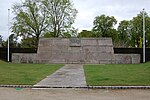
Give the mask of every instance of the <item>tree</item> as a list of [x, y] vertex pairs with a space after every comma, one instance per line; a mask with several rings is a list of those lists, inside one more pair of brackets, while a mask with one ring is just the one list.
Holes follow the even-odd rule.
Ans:
[[118, 35], [118, 31], [115, 29], [110, 29], [112, 30], [108, 33], [110, 33], [110, 37], [112, 38], [113, 44], [115, 47], [116, 45], [119, 41]]
[[35, 44], [36, 44], [36, 38], [32, 37], [27, 37], [29, 38], [22, 39], [21, 43], [19, 44], [21, 44], [20, 47], [23, 48], [37, 48]]
[[[69, 30], [70, 31], [63, 32], [61, 37], [66, 38], [77, 37], [77, 32], [78, 30], [73, 28]], [[44, 34], [43, 33], [42, 37], [47, 38], [55, 37], [54, 36], [55, 33], [53, 32], [48, 32]]]
[[133, 17], [133, 19], [128, 21], [126, 20], [121, 21], [119, 24], [118, 28], [118, 32], [119, 42], [121, 46], [126, 47], [142, 47], [143, 43], [143, 13], [145, 14], [145, 20], [146, 24], [145, 22], [146, 30], [145, 28], [146, 32], [146, 38], [147, 46], [150, 46], [150, 27], [149, 29], [150, 25], [150, 18], [146, 12], [139, 12], [141, 13], [139, 14], [135, 17]]
[[97, 37], [111, 37], [112, 35], [110, 32], [114, 29], [114, 25], [118, 24], [117, 23], [117, 21], [112, 15], [111, 17], [104, 15], [99, 16], [95, 17], [95, 19], [93, 23], [94, 24], [93, 31], [96, 32]]
[[129, 45], [130, 40], [130, 36], [131, 32], [130, 33], [131, 28], [130, 25], [131, 27], [130, 22], [131, 21], [124, 20], [120, 22], [118, 28], [118, 33], [119, 45], [122, 47], [128, 47]]
[[12, 32], [16, 33], [18, 36], [22, 36], [24, 40], [25, 39], [29, 37], [31, 38], [35, 38], [36, 44], [35, 43], [36, 47], [38, 44], [39, 38], [42, 33], [46, 31], [49, 25], [47, 17], [49, 15], [47, 15], [45, 7], [44, 7], [40, 4], [39, 0], [25, 0], [25, 1], [21, 3], [23, 4], [15, 4], [13, 7], [13, 11], [16, 16], [14, 17], [14, 21], [12, 27]]
[[139, 41], [142, 36], [143, 30], [143, 14], [141, 13], [139, 14], [131, 20], [131, 34], [132, 32], [131, 37], [131, 45], [134, 47], [139, 47], [140, 46], [140, 42]]
[[[16, 16], [14, 17], [14, 21], [12, 27], [12, 32], [16, 33], [17, 35], [22, 37], [23, 38], [22, 41], [26, 40], [33, 38], [31, 39], [35, 40], [35, 47], [37, 47], [39, 39], [39, 37], [43, 35], [44, 34], [51, 33], [49, 32], [54, 33], [50, 35], [53, 37], [65, 37], [66, 32], [71, 33], [67, 31], [72, 31], [73, 27], [71, 26], [74, 22], [77, 12], [77, 10], [73, 8], [73, 4], [69, 1], [71, 0], [26, 0], [20, 4], [15, 4], [13, 7], [13, 11]], [[31, 41], [32, 43], [34, 42], [32, 41]], [[25, 41], [27, 42], [29, 41]]]
[[96, 34], [94, 32], [86, 30], [81, 30], [83, 31], [79, 33], [78, 36], [79, 37], [96, 37]]
[[3, 40], [3, 36], [1, 34], [0, 36], [0, 47], [6, 47], [7, 45], [7, 41]]
[[[130, 42], [133, 48], [134, 47], [142, 47], [143, 35], [143, 12], [139, 12], [141, 13], [139, 14], [131, 20], [131, 42]], [[144, 12], [145, 16], [145, 21], [146, 19], [145, 23], [146, 21], [145, 26], [146, 24], [146, 30], [145, 28], [146, 32], [146, 35], [147, 39], [146, 40], [148, 41], [148, 45], [150, 45], [149, 43], [150, 39], [149, 37], [150, 33], [150, 27], [149, 29], [150, 25], [150, 18], [146, 12]]]
[[9, 39], [10, 47], [15, 48], [18, 46], [18, 42], [17, 41], [18, 39], [16, 34], [11, 34], [9, 37]]
[[46, 9], [49, 16], [49, 20], [51, 31], [52, 33], [53, 31], [53, 37], [65, 37], [63, 33], [67, 33], [66, 32], [68, 33], [68, 29], [69, 31], [72, 27], [73, 22], [74, 23], [75, 16], [76, 18], [77, 10], [74, 8], [73, 7], [72, 1], [71, 3], [70, 0], [42, 0], [42, 3]]
[[[17, 48], [19, 44], [17, 41], [18, 39], [16, 34], [12, 34], [10, 35], [9, 36], [9, 46], [12, 48]], [[8, 38], [6, 41], [2, 40], [2, 45], [3, 47], [7, 47], [8, 45]]]
[[1, 34], [0, 36], [0, 47], [2, 47], [2, 44], [3, 40]]
[[46, 38], [50, 38], [54, 36], [54, 32], [47, 32], [43, 34], [42, 37]]

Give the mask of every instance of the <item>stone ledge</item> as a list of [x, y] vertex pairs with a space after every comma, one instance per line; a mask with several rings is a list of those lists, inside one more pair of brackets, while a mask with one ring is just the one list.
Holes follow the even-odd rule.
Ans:
[[[54, 61], [52, 60], [53, 62], [50, 61], [50, 58], [49, 60], [45, 59], [37, 59], [37, 54], [20, 54], [16, 53], [12, 55], [12, 61], [13, 63], [49, 63], [49, 62], [57, 64], [55, 63], [64, 63], [62, 64], [69, 63], [77, 63], [88, 64], [92, 63], [92, 62], [87, 62], [89, 61], [83, 60], [81, 63], [80, 60], [78, 61], [73, 61], [75, 62], [71, 61], [63, 60], [59, 61], [60, 59], [58, 61]], [[93, 61], [93, 63], [94, 64], [102, 64], [100, 63], [105, 64], [136, 64], [140, 63], [140, 54], [115, 54], [115, 58], [114, 60], [112, 59], [106, 59], [108, 60], [100, 59], [102, 60], [96, 59], [99, 61]], [[46, 62], [41, 62], [45, 60], [46, 60]], [[37, 62], [37, 60], [40, 60], [40, 62], [39, 61]], [[90, 61], [92, 61], [91, 59]]]
[[35, 63], [35, 61], [37, 54], [35, 53], [13, 53], [12, 56], [12, 63]]
[[139, 64], [140, 62], [140, 54], [115, 54], [115, 63], [118, 64]]

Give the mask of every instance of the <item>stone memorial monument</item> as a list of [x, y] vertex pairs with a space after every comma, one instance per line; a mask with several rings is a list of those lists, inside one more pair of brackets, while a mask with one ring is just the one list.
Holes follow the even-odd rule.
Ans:
[[37, 54], [13, 54], [12, 58], [12, 62], [17, 63], [49, 63], [53, 64], [57, 63], [68, 64], [105, 64], [124, 63], [139, 63], [140, 61], [140, 55], [136, 54], [129, 55], [121, 54], [114, 54], [113, 46], [111, 38], [69, 38], [71, 39], [65, 38], [42, 38], [39, 40], [38, 51], [37, 49]]

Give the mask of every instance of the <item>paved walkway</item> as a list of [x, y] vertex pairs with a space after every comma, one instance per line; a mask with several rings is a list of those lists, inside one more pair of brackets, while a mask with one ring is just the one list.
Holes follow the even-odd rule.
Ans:
[[35, 85], [36, 86], [44, 86], [59, 87], [85, 87], [86, 85], [86, 83], [84, 73], [83, 65], [77, 64], [68, 64], [66, 65], [57, 71], [53, 74], [44, 79]]

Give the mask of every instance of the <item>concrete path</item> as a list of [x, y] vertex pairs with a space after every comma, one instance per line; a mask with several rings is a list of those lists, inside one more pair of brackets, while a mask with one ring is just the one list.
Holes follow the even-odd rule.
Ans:
[[44, 79], [35, 85], [36, 86], [44, 86], [59, 87], [85, 87], [86, 85], [86, 83], [84, 73], [83, 65], [77, 64], [68, 64], [66, 65], [57, 71], [53, 74]]

